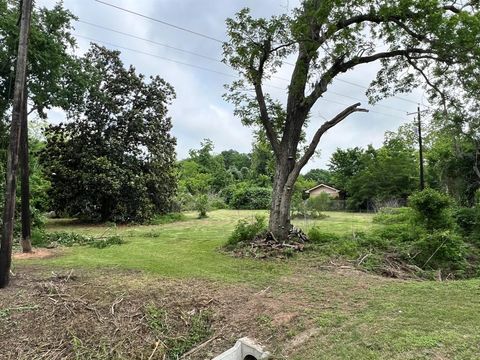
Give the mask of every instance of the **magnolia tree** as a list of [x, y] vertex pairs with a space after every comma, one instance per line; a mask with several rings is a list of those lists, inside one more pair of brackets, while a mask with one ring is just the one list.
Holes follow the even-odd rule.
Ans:
[[[406, 92], [423, 79], [418, 68], [436, 67], [440, 63], [447, 67], [457, 64], [468, 64], [478, 59], [479, 27], [478, 2], [461, 4], [457, 1], [425, 0], [382, 0], [374, 2], [363, 0], [305, 0], [290, 15], [275, 16], [268, 19], [252, 17], [248, 9], [243, 9], [233, 18], [226, 21], [229, 41], [224, 44], [224, 61], [239, 73], [240, 79], [229, 85], [226, 98], [234, 104], [236, 113], [245, 125], [257, 125], [265, 132], [275, 157], [275, 170], [269, 228], [277, 240], [287, 239], [290, 228], [290, 206], [295, 182], [301, 170], [314, 154], [323, 134], [355, 112], [367, 112], [357, 103], [345, 108], [332, 118], [319, 125], [312, 139], [304, 139], [305, 129], [310, 112], [319, 98], [325, 94], [336, 77], [348, 71], [358, 71], [359, 65], [376, 62], [380, 63], [380, 69], [373, 80], [368, 92], [372, 101], [397, 92]], [[285, 100], [273, 98], [265, 90], [264, 83], [291, 58], [295, 58]], [[434, 71], [435, 76], [442, 75]]]

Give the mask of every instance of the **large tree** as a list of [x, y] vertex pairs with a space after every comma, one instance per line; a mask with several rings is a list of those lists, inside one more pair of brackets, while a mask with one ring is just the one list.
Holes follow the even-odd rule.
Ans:
[[[323, 134], [353, 113], [366, 110], [361, 108], [359, 103], [346, 107], [330, 120], [321, 125], [306, 147], [299, 146], [309, 114], [319, 98], [325, 94], [335, 78], [345, 72], [358, 69], [360, 65], [379, 61], [381, 69], [372, 83], [371, 92], [372, 99], [397, 91], [407, 91], [416, 83], [413, 62], [450, 64], [477, 60], [479, 18], [477, 1], [462, 5], [455, 1], [433, 0], [385, 0], [374, 2], [363, 0], [348, 1], [328, 0], [304, 0], [299, 8], [294, 11], [292, 16], [275, 16], [269, 19], [254, 19], [248, 9], [241, 10], [234, 19], [227, 19], [227, 32], [230, 40], [224, 44], [224, 61], [239, 72], [240, 79], [232, 83], [227, 98], [234, 103], [237, 115], [241, 117], [244, 124], [262, 126], [275, 154], [275, 173], [269, 227], [276, 239], [286, 239], [290, 228], [289, 210], [295, 182], [301, 170], [313, 155]], [[285, 102], [274, 99], [265, 92], [265, 83], [292, 56], [296, 56]]]
[[7, 153], [7, 158], [5, 204], [3, 211], [0, 247], [0, 288], [7, 286], [9, 281], [12, 248], [16, 192], [16, 177], [17, 173], [20, 143], [20, 129], [22, 110], [24, 105], [25, 87], [26, 82], [28, 43], [32, 9], [33, 5], [32, 0], [26, 0], [22, 2], [21, 11], [17, 63], [15, 78], [15, 86], [9, 145]]
[[46, 131], [47, 144], [42, 154], [42, 160], [52, 185], [50, 194], [54, 209], [72, 216], [78, 216], [92, 220], [122, 222], [145, 221], [155, 214], [169, 211], [173, 194], [176, 190], [175, 168], [175, 139], [171, 135], [171, 120], [167, 115], [168, 107], [175, 95], [173, 87], [158, 76], [151, 77], [148, 81], [132, 67], [126, 68], [119, 57], [119, 52], [94, 45], [85, 57], [92, 66], [92, 83], [84, 97], [84, 103], [67, 122], [50, 126]]
[[[89, 77], [84, 65], [72, 52], [75, 47], [75, 40], [70, 32], [72, 28], [72, 21], [76, 18], [59, 3], [50, 9], [44, 8], [33, 8], [32, 15], [28, 59], [28, 81], [26, 85], [26, 92], [28, 96], [24, 96], [23, 112], [21, 126], [20, 164], [22, 177], [21, 188], [22, 246], [25, 252], [31, 250], [30, 237], [30, 172], [28, 138], [28, 114], [36, 113], [40, 118], [47, 118], [46, 110], [56, 106], [68, 111], [82, 99], [82, 95], [88, 83]], [[0, 0], [0, 79], [0, 125], [8, 124], [4, 119], [11, 110], [14, 91], [14, 75], [18, 40], [18, 24], [19, 12], [17, 6], [20, 2], [8, 0]]]

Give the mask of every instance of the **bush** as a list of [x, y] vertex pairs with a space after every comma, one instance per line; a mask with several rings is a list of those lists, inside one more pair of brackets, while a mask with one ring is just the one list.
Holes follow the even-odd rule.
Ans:
[[320, 211], [309, 206], [309, 202], [296, 199], [293, 199], [296, 201], [292, 201], [292, 205], [291, 218], [300, 218], [315, 219], [317, 220], [327, 218], [328, 216], [320, 212]]
[[341, 237], [336, 234], [331, 233], [323, 231], [319, 228], [315, 226], [311, 228], [308, 232], [308, 237], [311, 242], [319, 244], [324, 243], [339, 241]]
[[220, 191], [218, 195], [222, 198], [227, 205], [231, 206], [232, 204], [235, 192], [238, 187], [242, 185], [239, 184], [232, 184], [228, 186], [220, 190]]
[[266, 217], [262, 215], [255, 215], [253, 222], [243, 219], [239, 220], [234, 229], [228, 240], [227, 246], [234, 246], [242, 242], [247, 242], [251, 241], [258, 235], [264, 233], [267, 229], [266, 221]]
[[307, 208], [312, 210], [321, 211], [326, 211], [331, 209], [332, 204], [332, 200], [329, 194], [325, 193], [322, 193], [317, 196], [313, 197], [310, 197], [307, 201]]
[[268, 188], [261, 187], [255, 186], [250, 186], [247, 184], [243, 184], [243, 186], [238, 187], [233, 194], [230, 205], [235, 209], [248, 209], [252, 210], [261, 209], [268, 209], [271, 205], [272, 189]]
[[206, 218], [207, 216], [207, 212], [209, 209], [209, 199], [207, 195], [206, 194], [197, 195], [195, 199], [195, 210], [199, 212], [198, 218]]
[[412, 258], [416, 265], [423, 269], [442, 269], [450, 271], [461, 270], [466, 267], [466, 261], [465, 257], [467, 248], [461, 237], [451, 231], [447, 230], [448, 231], [436, 231], [423, 235], [414, 245], [411, 250], [411, 254], [415, 254]]
[[413, 226], [408, 222], [406, 223], [396, 223], [386, 226], [378, 228], [372, 231], [374, 235], [382, 239], [394, 244], [410, 243], [417, 240], [422, 232], [421, 228]]
[[210, 208], [215, 209], [213, 210], [225, 209], [229, 207], [227, 205], [221, 196], [214, 194], [209, 196], [209, 200]]
[[176, 212], [185, 211], [191, 211], [195, 210], [195, 197], [186, 190], [182, 191], [179, 191], [173, 201], [172, 210], [172, 211]]
[[418, 222], [430, 230], [439, 229], [447, 229], [452, 226], [452, 222], [449, 216], [448, 211], [451, 201], [447, 195], [432, 189], [426, 189], [410, 196], [408, 200], [409, 204], [415, 211]]
[[472, 208], [462, 207], [456, 209], [453, 213], [453, 217], [459, 231], [462, 235], [467, 237], [470, 236], [479, 229], [480, 221], [480, 212], [478, 208]]
[[393, 224], [403, 223], [411, 221], [414, 217], [414, 211], [410, 208], [405, 207], [403, 208], [382, 208], [374, 217], [372, 222], [382, 224], [388, 225]]

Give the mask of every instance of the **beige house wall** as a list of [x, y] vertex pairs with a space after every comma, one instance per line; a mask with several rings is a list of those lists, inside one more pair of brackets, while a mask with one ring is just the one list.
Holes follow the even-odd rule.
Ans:
[[336, 191], [326, 187], [324, 187], [323, 186], [310, 191], [310, 197], [314, 197], [318, 196], [323, 193], [325, 193], [329, 194], [331, 198], [337, 198], [339, 197], [339, 193]]

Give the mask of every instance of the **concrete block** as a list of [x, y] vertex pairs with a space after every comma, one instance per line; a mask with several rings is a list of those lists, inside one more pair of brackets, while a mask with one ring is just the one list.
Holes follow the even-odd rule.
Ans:
[[234, 346], [228, 350], [214, 358], [213, 360], [265, 360], [270, 358], [271, 354], [268, 352], [263, 350], [263, 348], [252, 340], [247, 337], [245, 337], [238, 340]]

